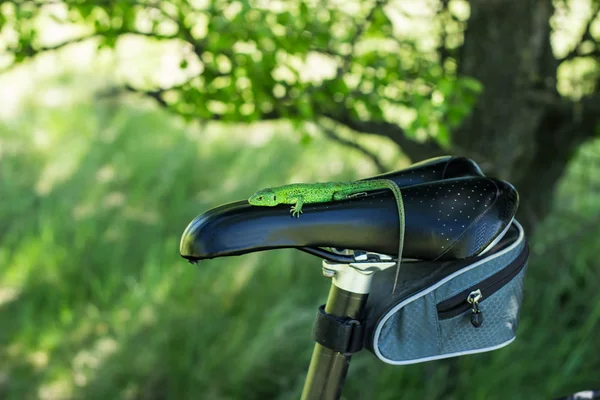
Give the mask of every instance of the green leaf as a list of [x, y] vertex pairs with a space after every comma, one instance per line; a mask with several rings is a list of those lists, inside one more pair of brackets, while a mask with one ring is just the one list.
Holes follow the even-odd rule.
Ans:
[[450, 145], [450, 131], [448, 127], [444, 124], [439, 124], [436, 138], [439, 143], [445, 147], [446, 147]]
[[300, 116], [307, 120], [312, 119], [313, 115], [313, 113], [312, 104], [305, 98], [304, 98], [300, 100], [298, 104], [298, 108]]
[[298, 142], [303, 146], [307, 146], [312, 142], [312, 138], [306, 129], [306, 125], [305, 121], [301, 119], [293, 118], [291, 121], [293, 131], [298, 134]]
[[450, 108], [447, 114], [447, 119], [449, 124], [454, 127], [458, 125], [462, 120], [464, 115], [458, 110], [455, 108]]
[[334, 94], [340, 94], [344, 96], [346, 96], [349, 92], [349, 91], [348, 87], [343, 79], [337, 79], [330, 81], [331, 82], [327, 85], [328, 87], [330, 92]]
[[301, 1], [299, 6], [300, 16], [302, 19], [306, 19], [306, 16], [309, 15], [310, 12], [308, 7], [305, 1]]
[[382, 6], [377, 6], [377, 7], [374, 11], [372, 17], [372, 26], [382, 27], [383, 26], [392, 24], [385, 11]]
[[284, 26], [287, 26], [291, 22], [293, 17], [292, 16], [290, 13], [291, 12], [285, 12], [277, 14], [276, 19], [278, 23]]
[[373, 13], [371, 23], [364, 34], [364, 37], [371, 38], [375, 38], [386, 37], [390, 35], [393, 31], [393, 26], [391, 21], [386, 14], [382, 7], [378, 7]]
[[308, 132], [304, 131], [301, 136], [300, 140], [300, 144], [305, 147], [309, 145], [312, 141], [313, 140], [311, 135]]
[[74, 7], [80, 14], [84, 19], [87, 19], [91, 14], [95, 7], [93, 4], [89, 3], [82, 3]]
[[472, 91], [472, 92], [479, 93], [483, 90], [483, 85], [477, 80], [473, 78], [462, 78], [461, 80], [462, 86]]
[[[415, 40], [404, 38], [397, 49], [379, 45], [379, 39], [373, 40], [352, 61], [352, 73], [361, 74], [358, 91], [354, 92], [355, 82], [338, 77], [335, 70], [327, 75], [323, 83], [306, 82], [301, 79], [303, 68], [314, 68], [301, 65], [314, 50], [330, 60], [340, 61], [333, 53], [348, 45], [364, 15], [350, 15], [337, 7], [327, 8], [304, 1], [286, 4], [277, 11], [253, 8], [248, 0], [241, 0], [242, 10], [231, 17], [225, 10], [231, 3], [210, 0], [205, 8], [194, 9], [185, 1], [158, 3], [186, 24], [180, 29], [191, 28], [201, 14], [206, 14], [208, 27], [206, 37], [193, 39], [179, 32], [180, 39], [193, 42], [204, 68], [193, 84], [173, 89], [174, 98], [169, 100], [169, 110], [180, 115], [208, 118], [216, 112], [226, 121], [245, 122], [260, 118], [277, 107], [280, 117], [302, 121], [314, 121], [315, 114], [324, 110], [337, 113], [346, 113], [352, 118], [384, 120], [389, 110], [403, 106], [412, 108], [418, 115], [408, 130], [414, 133], [414, 129], [430, 129], [443, 122], [449, 127], [456, 126], [471, 110], [481, 86], [475, 79], [459, 79], [443, 71], [435, 60], [420, 52]], [[100, 47], [112, 49], [126, 29], [141, 29], [136, 23], [148, 17], [147, 5], [126, 0], [98, 1], [67, 1], [68, 17], [74, 23], [85, 25], [101, 37]], [[366, 37], [389, 37], [394, 25], [382, 6], [374, 11], [368, 24]], [[36, 28], [28, 21], [22, 21], [18, 29], [19, 45], [15, 55], [17, 62], [29, 58]], [[165, 17], [151, 17], [147, 29], [152, 23], [152, 32], [159, 32]], [[444, 96], [443, 102], [431, 103], [431, 87], [440, 90]], [[36, 6], [17, 11], [21, 17], [32, 13], [34, 18], [40, 13]], [[190, 73], [191, 58], [187, 56], [178, 63], [180, 69]], [[0, 24], [12, 23], [10, 14], [0, 15]], [[273, 90], [278, 83], [286, 86], [286, 96], [281, 98], [281, 90]], [[157, 87], [157, 82], [148, 82], [148, 88]], [[303, 141], [311, 140], [309, 135]]]
[[439, 81], [437, 85], [438, 90], [442, 93], [442, 95], [446, 98], [450, 97], [454, 89], [454, 85], [452, 81], [448, 78], [444, 77], [439, 80]]
[[105, 36], [103, 43], [103, 47], [111, 48], [114, 49], [118, 38], [116, 35]]

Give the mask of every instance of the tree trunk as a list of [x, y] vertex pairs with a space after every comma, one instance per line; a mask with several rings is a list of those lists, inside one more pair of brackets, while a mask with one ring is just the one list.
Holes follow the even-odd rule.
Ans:
[[[550, 210], [554, 189], [574, 151], [585, 139], [593, 134], [594, 125], [573, 124], [571, 112], [559, 113], [557, 107], [561, 100], [556, 90], [556, 73], [559, 62], [553, 57], [550, 41], [550, 28], [549, 21], [554, 11], [551, 0], [472, 0], [471, 13], [459, 61], [459, 74], [476, 78], [483, 84], [484, 90], [472, 114], [453, 135], [454, 142], [466, 154], [476, 154], [491, 167], [486, 169], [486, 173], [509, 181], [515, 185], [520, 194], [520, 208], [517, 217], [531, 234], [536, 225]], [[533, 92], [542, 93], [553, 101], [535, 101], [532, 96]]]

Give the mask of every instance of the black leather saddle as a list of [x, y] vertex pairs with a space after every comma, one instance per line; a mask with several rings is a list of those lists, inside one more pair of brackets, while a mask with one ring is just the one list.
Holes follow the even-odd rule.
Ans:
[[[271, 249], [294, 248], [336, 261], [352, 260], [334, 249], [348, 249], [393, 255], [397, 252], [399, 236], [399, 223], [396, 203], [390, 190], [380, 190], [347, 200], [316, 204], [305, 204], [300, 218], [292, 218], [289, 205], [264, 207], [250, 206], [246, 200], [226, 204], [212, 209], [196, 217], [184, 231], [180, 244], [180, 255], [192, 262], [219, 257], [232, 256]], [[477, 256], [494, 245], [509, 228], [518, 207], [518, 192], [507, 182], [485, 176], [475, 162], [463, 157], [446, 156], [423, 161], [403, 170], [379, 175], [368, 179], [392, 179], [402, 188], [405, 213], [405, 232], [403, 258], [418, 260], [454, 260]]]

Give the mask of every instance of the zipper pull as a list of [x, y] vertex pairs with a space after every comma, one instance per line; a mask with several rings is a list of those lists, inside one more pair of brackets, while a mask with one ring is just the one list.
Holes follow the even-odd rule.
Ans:
[[471, 306], [472, 311], [470, 320], [472, 325], [477, 328], [481, 326], [484, 320], [483, 315], [479, 307], [478, 302], [482, 299], [482, 295], [481, 290], [478, 289], [468, 294], [467, 301]]

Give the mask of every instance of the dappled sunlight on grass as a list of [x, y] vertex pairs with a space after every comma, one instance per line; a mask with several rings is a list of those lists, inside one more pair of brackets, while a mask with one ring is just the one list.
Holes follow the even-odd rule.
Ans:
[[40, 400], [48, 400], [63, 399], [70, 398], [72, 394], [72, 387], [71, 382], [67, 379], [64, 378], [59, 380], [54, 380], [48, 383], [41, 385], [38, 394]]
[[5, 304], [6, 304], [13, 301], [18, 298], [20, 292], [18, 289], [9, 287], [0, 287], [0, 308]]
[[246, 259], [238, 265], [236, 269], [231, 281], [231, 285], [232, 296], [235, 296], [239, 294], [241, 290], [245, 287], [251, 278], [255, 277], [257, 267], [258, 267], [262, 257], [258, 254], [253, 254], [243, 258]]
[[94, 370], [99, 368], [104, 359], [117, 351], [119, 346], [115, 339], [108, 337], [104, 337], [97, 340], [93, 345], [91, 349], [82, 350], [77, 353], [72, 361], [73, 378], [75, 385], [81, 387], [86, 386], [89, 380], [93, 376]]
[[[193, 267], [178, 256], [178, 242], [183, 229], [197, 214], [222, 203], [245, 198], [261, 186], [342, 176], [346, 179], [375, 172], [372, 166], [362, 163], [360, 155], [349, 153], [317, 135], [299, 151], [298, 137], [287, 124], [224, 127], [217, 124], [181, 129], [161, 112], [145, 105], [138, 108], [88, 100], [66, 108], [36, 109], [8, 121], [10, 129], [0, 127], [3, 152], [0, 165], [7, 178], [2, 183], [9, 196], [0, 199], [3, 222], [0, 280], [0, 324], [0, 349], [0, 373], [6, 375], [9, 396], [49, 398], [96, 398], [134, 397], [166, 390], [177, 398], [186, 397], [200, 385], [207, 385], [207, 391], [232, 397], [250, 375], [286, 359], [300, 375], [305, 365], [296, 361], [297, 355], [310, 356], [310, 327], [315, 308], [326, 294], [327, 282], [320, 280], [319, 261], [307, 255], [283, 251], [207, 261]], [[298, 384], [295, 380], [266, 382], [265, 389]], [[320, 282], [309, 291], [289, 291], [290, 287], [304, 287], [316, 277]], [[182, 385], [159, 389], [165, 379], [185, 380]], [[240, 359], [234, 370], [221, 362], [223, 357]], [[247, 353], [239, 351], [251, 337], [260, 337], [249, 344]], [[209, 377], [217, 375], [229, 377], [219, 382]]]

